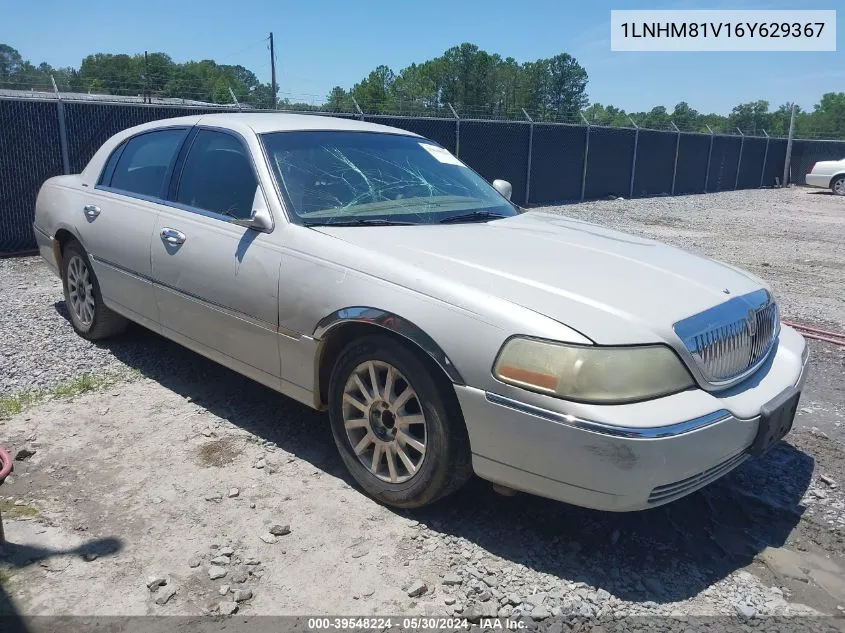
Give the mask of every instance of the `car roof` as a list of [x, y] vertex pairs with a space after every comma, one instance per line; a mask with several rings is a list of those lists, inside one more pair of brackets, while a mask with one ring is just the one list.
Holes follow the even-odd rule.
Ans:
[[156, 120], [129, 128], [117, 133], [104, 143], [82, 172], [86, 181], [95, 182], [105, 159], [117, 146], [126, 139], [136, 135], [164, 128], [181, 127], [203, 125], [232, 130], [246, 137], [271, 132], [322, 130], [329, 131], [354, 131], [400, 135], [423, 138], [412, 132], [388, 126], [365, 122], [354, 119], [317, 115], [309, 115], [271, 112], [259, 113], [232, 112], [196, 115]]
[[320, 115], [311, 115], [284, 113], [230, 113], [226, 112], [164, 119], [151, 122], [133, 129], [147, 131], [161, 127], [171, 127], [175, 125], [207, 125], [245, 132], [249, 130], [257, 134], [272, 132], [321, 130], [332, 131], [360, 131], [419, 136], [411, 132], [397, 128], [352, 119]]

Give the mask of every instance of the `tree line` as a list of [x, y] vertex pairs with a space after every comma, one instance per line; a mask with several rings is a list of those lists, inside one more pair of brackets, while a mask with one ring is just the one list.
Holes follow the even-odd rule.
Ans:
[[[736, 105], [728, 115], [699, 112], [684, 101], [670, 109], [658, 105], [647, 112], [628, 112], [615, 106], [588, 102], [588, 72], [568, 53], [521, 63], [512, 58], [490, 53], [471, 43], [460, 44], [431, 59], [396, 72], [382, 64], [348, 89], [336, 85], [320, 105], [282, 98], [248, 69], [240, 65], [217, 64], [213, 59], [178, 63], [162, 51], [135, 55], [99, 53], [86, 56], [77, 67], [55, 68], [46, 63], [32, 64], [10, 45], [0, 43], [0, 88], [51, 91], [54, 79], [59, 91], [186, 99], [218, 104], [237, 102], [254, 107], [355, 113], [359, 108], [366, 113], [452, 116], [452, 107], [463, 117], [524, 119], [526, 113], [536, 121], [557, 121], [623, 127], [637, 126], [653, 129], [677, 129], [688, 131], [757, 134], [787, 135], [792, 103], [782, 104], [773, 109], [768, 101], [760, 100]], [[832, 92], [824, 94], [811, 111], [797, 110], [796, 136], [845, 139], [845, 92]]]

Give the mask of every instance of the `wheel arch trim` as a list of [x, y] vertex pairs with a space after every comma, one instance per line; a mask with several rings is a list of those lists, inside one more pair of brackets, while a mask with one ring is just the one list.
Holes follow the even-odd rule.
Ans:
[[464, 381], [457, 369], [441, 347], [423, 330], [411, 321], [389, 311], [378, 308], [363, 306], [351, 306], [334, 311], [319, 321], [313, 333], [313, 338], [322, 342], [332, 331], [343, 324], [354, 323], [360, 323], [375, 326], [392, 332], [408, 340], [425, 353], [441, 368], [453, 384], [464, 385]]

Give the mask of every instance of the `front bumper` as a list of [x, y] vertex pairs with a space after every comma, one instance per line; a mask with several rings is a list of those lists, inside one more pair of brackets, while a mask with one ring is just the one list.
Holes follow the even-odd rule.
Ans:
[[471, 441], [474, 470], [480, 477], [508, 487], [581, 506], [610, 511], [629, 511], [649, 508], [678, 499], [721, 477], [744, 461], [757, 433], [760, 408], [786, 389], [803, 386], [807, 373], [808, 349], [802, 336], [784, 325], [776, 347], [758, 371], [741, 384], [716, 394], [696, 389], [636, 404], [590, 407], [595, 415], [586, 415], [582, 405], [575, 414], [571, 402], [502, 386], [500, 394], [464, 386], [456, 388]]

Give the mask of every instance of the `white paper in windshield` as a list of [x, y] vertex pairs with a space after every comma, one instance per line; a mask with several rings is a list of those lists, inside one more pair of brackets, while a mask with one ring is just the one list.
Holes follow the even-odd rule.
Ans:
[[419, 145], [440, 162], [446, 164], [450, 164], [464, 167], [464, 164], [447, 150], [441, 147], [425, 143], [419, 143]]

